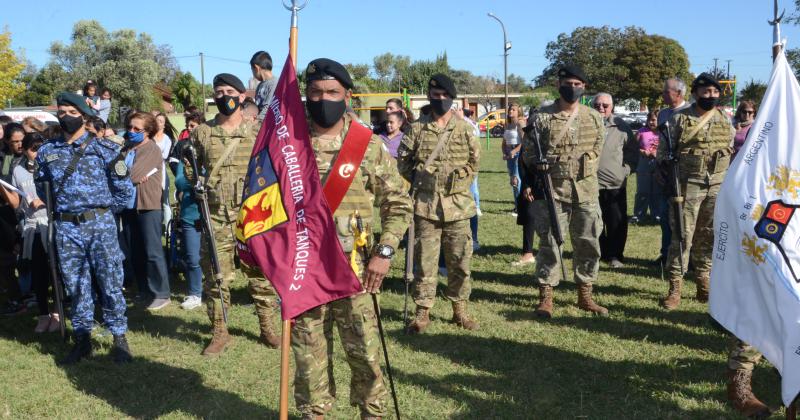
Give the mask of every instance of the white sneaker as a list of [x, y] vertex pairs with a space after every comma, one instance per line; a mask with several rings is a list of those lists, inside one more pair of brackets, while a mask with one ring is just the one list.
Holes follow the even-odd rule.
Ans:
[[482, 212], [480, 208], [477, 208], [476, 210], [476, 214], [479, 218], [480, 217], [482, 216]]
[[181, 308], [185, 310], [192, 310], [197, 308], [201, 306], [202, 304], [201, 298], [198, 296], [193, 296], [189, 295], [191, 296], [186, 296], [181, 304]]

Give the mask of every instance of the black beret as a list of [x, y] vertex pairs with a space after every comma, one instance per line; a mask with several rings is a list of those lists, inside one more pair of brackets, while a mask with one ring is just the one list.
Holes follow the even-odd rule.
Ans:
[[347, 89], [353, 89], [353, 82], [346, 68], [341, 64], [333, 60], [325, 58], [319, 58], [310, 62], [306, 69], [306, 81], [311, 82], [317, 80], [337, 80]]
[[222, 85], [226, 85], [232, 87], [241, 93], [245, 93], [246, 89], [244, 85], [240, 79], [234, 75], [229, 73], [222, 73], [215, 76], [213, 80], [213, 87], [215, 88]]
[[580, 67], [573, 65], [563, 65], [558, 71], [558, 80], [572, 77], [578, 79], [584, 83], [588, 83], [588, 79], [583, 71]]
[[697, 87], [710, 86], [715, 86], [719, 90], [723, 90], [720, 84], [711, 74], [703, 72], [692, 82], [691, 90], [694, 91]]
[[73, 106], [79, 111], [83, 114], [87, 116], [96, 116], [97, 114], [86, 102], [86, 97], [70, 92], [62, 92], [57, 95], [57, 105], [61, 106], [64, 105]]
[[437, 88], [444, 89], [447, 93], [452, 99], [457, 99], [457, 91], [455, 86], [452, 80], [446, 75], [439, 73], [432, 75], [428, 83], [428, 91], [432, 88]]

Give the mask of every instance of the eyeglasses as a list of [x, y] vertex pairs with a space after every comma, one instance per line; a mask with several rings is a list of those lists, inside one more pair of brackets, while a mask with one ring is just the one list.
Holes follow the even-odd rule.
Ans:
[[144, 130], [143, 128], [139, 128], [132, 126], [128, 126], [127, 129], [127, 131], [136, 132], [134, 133], [143, 132]]
[[595, 103], [594, 106], [594, 108], [610, 108], [611, 106], [611, 104], [599, 103]]

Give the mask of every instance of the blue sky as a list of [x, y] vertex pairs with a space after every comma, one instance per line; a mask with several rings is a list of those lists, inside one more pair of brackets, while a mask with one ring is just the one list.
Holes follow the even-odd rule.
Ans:
[[[731, 59], [731, 71], [741, 81], [756, 80], [767, 81], [771, 67], [770, 50], [773, 29], [765, 23], [772, 15], [772, 0], [624, 0], [553, 2], [526, 0], [394, 0], [310, 0], [299, 19], [299, 66], [303, 68], [310, 59], [325, 56], [342, 62], [371, 63], [373, 57], [387, 51], [410, 56], [414, 59], [429, 59], [446, 50], [452, 67], [503, 78], [501, 26], [485, 14], [491, 11], [504, 21], [512, 47], [509, 57], [509, 73], [519, 74], [529, 80], [541, 73], [547, 62], [544, 56], [545, 45], [563, 32], [569, 33], [578, 26], [642, 26], [648, 33], [663, 35], [678, 40], [688, 52], [692, 71], [698, 73], [713, 66], [715, 56], [722, 67]], [[209, 2], [202, 0], [193, 2], [140, 0], [125, 8], [117, 1], [62, 1], [40, 0], [35, 3], [36, 12], [31, 10], [32, 3], [18, 1], [4, 2], [0, 26], [7, 26], [12, 33], [12, 47], [24, 49], [27, 57], [40, 67], [49, 60], [48, 47], [53, 40], [68, 41], [73, 24], [80, 19], [96, 19], [108, 30], [127, 28], [149, 33], [157, 44], [170, 44], [182, 69], [200, 77], [200, 64], [197, 55], [201, 50], [207, 57], [205, 63], [206, 81], [221, 72], [232, 72], [246, 81], [250, 76], [247, 61], [256, 50], [264, 49], [272, 54], [278, 74], [288, 52], [289, 14], [278, 0]], [[789, 47], [800, 47], [800, 27], [784, 23], [782, 30]], [[789, 14], [794, 11], [793, 0], [780, 0]]]

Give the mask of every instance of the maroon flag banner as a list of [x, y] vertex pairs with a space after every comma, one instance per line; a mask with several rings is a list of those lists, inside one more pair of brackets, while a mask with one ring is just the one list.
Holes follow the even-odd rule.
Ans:
[[340, 245], [329, 206], [325, 199], [311, 142], [293, 62], [289, 55], [283, 68], [272, 100], [253, 149], [246, 179], [242, 205], [235, 228], [238, 254], [245, 264], [259, 267], [275, 288], [281, 299], [282, 319], [291, 319], [312, 308], [360, 292], [362, 287]]

